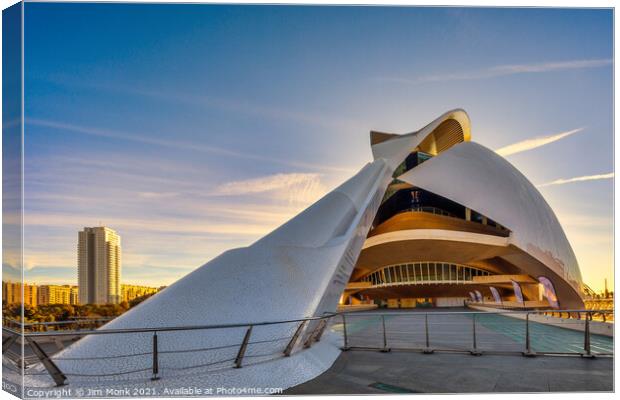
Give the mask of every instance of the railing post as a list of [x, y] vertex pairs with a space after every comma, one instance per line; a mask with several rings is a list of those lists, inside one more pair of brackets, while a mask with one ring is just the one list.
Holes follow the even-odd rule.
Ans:
[[284, 356], [289, 357], [291, 354], [296, 344], [301, 333], [307, 322], [307, 320], [304, 320], [298, 327], [295, 332], [292, 338], [289, 342], [287, 346], [284, 351]]
[[327, 326], [328, 322], [328, 320], [326, 319], [322, 319], [317, 333], [315, 337], [314, 341], [319, 342], [320, 342], [322, 336]]
[[344, 312], [342, 315], [343, 328], [343, 332], [344, 346], [342, 349], [343, 351], [347, 351], [350, 349], [348, 345], [348, 339], [346, 322], [346, 318]]
[[308, 348], [312, 346], [312, 344], [316, 341], [320, 341], [320, 338], [324, 329], [325, 329], [326, 324], [326, 320], [321, 320], [310, 334], [306, 340], [304, 344], [304, 348]]
[[157, 332], [154, 332], [152, 340], [152, 376], [151, 380], [154, 381], [159, 380], [158, 373], [158, 339]]
[[474, 313], [473, 315], [472, 322], [472, 334], [473, 346], [471, 350], [470, 349], [470, 354], [473, 355], [478, 356], [482, 354], [477, 348], [476, 326], [476, 315], [478, 315]]
[[383, 338], [383, 348], [380, 350], [383, 352], [389, 352], [392, 350], [391, 349], [387, 347], [386, 324], [385, 326], [385, 316], [383, 315], [381, 315], [382, 320]]
[[251, 324], [245, 334], [245, 335], [242, 343], [240, 347], [237, 355], [235, 361], [235, 368], [242, 368], [242, 363], [245, 352], [250, 338], [253, 326]]
[[591, 353], [590, 330], [590, 319], [587, 313], [586, 315], [585, 321], [584, 338], [584, 352], [586, 353], [581, 353], [582, 357], [591, 358], [595, 357]]
[[426, 346], [423, 350], [424, 355], [425, 354], [431, 354], [435, 351], [434, 350], [430, 348], [429, 330], [428, 321], [428, 315], [429, 314], [425, 313], [425, 340]]
[[29, 343], [32, 349], [35, 354], [39, 359], [56, 384], [56, 386], [63, 386], [66, 380], [66, 376], [62, 372], [43, 350], [34, 340], [27, 336], [26, 335], [26, 339]]
[[536, 353], [532, 351], [530, 343], [530, 338], [529, 321], [529, 317], [530, 313], [528, 311], [526, 314], [526, 328], [525, 347], [526, 345], [525, 351], [521, 354], [528, 357], [532, 357], [536, 355]]

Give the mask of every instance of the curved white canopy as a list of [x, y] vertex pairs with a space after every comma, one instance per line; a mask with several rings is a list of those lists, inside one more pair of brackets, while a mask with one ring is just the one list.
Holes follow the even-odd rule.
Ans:
[[512, 243], [537, 259], [567, 282], [579, 293], [582, 283], [581, 274], [573, 251], [556, 216], [541, 194], [528, 179], [506, 160], [491, 150], [479, 144], [470, 141], [458, 144], [398, 177], [398, 179], [450, 199], [474, 210], [494, 220], [512, 231]]

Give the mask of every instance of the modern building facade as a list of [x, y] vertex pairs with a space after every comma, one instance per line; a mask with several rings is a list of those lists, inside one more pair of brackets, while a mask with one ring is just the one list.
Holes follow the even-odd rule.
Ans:
[[119, 235], [112, 229], [105, 227], [85, 227], [78, 235], [78, 270], [79, 304], [118, 304], [121, 300], [121, 287], [120, 283], [121, 273], [121, 240]]
[[[444, 115], [432, 123], [436, 127], [416, 145], [396, 168], [374, 220], [341, 301], [341, 305], [377, 304], [383, 299], [392, 307], [411, 307], [420, 302], [446, 306], [462, 304], [464, 299], [516, 307], [583, 308], [580, 272], [574, 254], [554, 213], [536, 188], [508, 162], [496, 153], [471, 141], [470, 120], [463, 110], [455, 110]], [[417, 136], [424, 130], [403, 136], [379, 132], [371, 132], [371, 144], [376, 155], [383, 149], [408, 137]]]
[[[374, 158], [355, 175], [289, 221], [246, 248], [230, 249], [99, 329], [148, 328], [284, 321], [334, 313], [340, 305], [384, 300], [395, 306], [412, 306], [420, 299], [440, 305], [462, 305], [465, 297], [479, 301], [491, 297], [498, 302], [519, 307], [582, 308], [580, 272], [572, 250], [555, 215], [536, 188], [508, 162], [489, 149], [471, 141], [470, 119], [462, 109], [445, 113], [417, 132], [401, 135], [371, 131], [371, 145]], [[315, 346], [303, 352], [303, 345], [319, 323], [305, 323], [291, 357], [263, 363], [253, 370], [243, 368], [244, 385], [286, 388], [314, 377], [327, 369], [339, 354], [338, 347]], [[151, 334], [136, 334], [119, 343], [112, 335], [90, 335], [54, 356], [61, 370], [70, 373], [109, 374], [127, 367], [123, 355], [151, 346]], [[189, 342], [220, 349], [207, 352], [183, 352], [181, 357], [159, 359], [159, 368], [173, 370], [182, 365], [211, 365], [232, 355], [225, 350], [232, 340], [237, 344], [246, 333], [244, 327], [212, 332], [207, 337], [198, 331], [158, 332], [158, 338], [169, 349], [186, 349]], [[298, 324], [257, 326], [251, 340], [267, 340], [295, 335]], [[204, 384], [238, 385], [239, 375], [205, 376]], [[119, 357], [103, 365], [80, 364], [71, 360], [103, 354]], [[80, 237], [86, 247], [87, 230]], [[137, 364], [133, 367], [150, 369], [149, 365]], [[136, 372], [136, 376], [148, 377], [148, 373]]]

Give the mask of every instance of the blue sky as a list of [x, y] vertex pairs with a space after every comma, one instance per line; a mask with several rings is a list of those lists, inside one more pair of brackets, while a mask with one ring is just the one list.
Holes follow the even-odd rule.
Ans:
[[26, 280], [37, 282], [76, 282], [77, 230], [102, 223], [117, 230], [123, 239], [123, 282], [152, 285], [169, 284], [227, 249], [248, 245], [296, 214], [371, 160], [368, 132], [373, 129], [403, 133], [416, 130], [450, 108], [465, 108], [472, 120], [472, 139], [494, 150], [515, 144], [507, 158], [536, 185], [585, 176], [604, 175], [591, 179], [543, 186], [540, 190], [557, 213], [578, 256], [585, 282], [598, 289], [613, 272], [612, 174], [613, 170], [612, 14], [610, 10], [226, 6], [184, 5], [54, 4], [28, 3], [25, 10], [26, 217]]

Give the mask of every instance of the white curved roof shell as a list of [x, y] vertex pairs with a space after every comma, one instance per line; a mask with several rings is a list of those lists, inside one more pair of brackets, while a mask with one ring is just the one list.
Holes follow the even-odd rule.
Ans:
[[579, 294], [582, 281], [581, 274], [573, 251], [555, 214], [539, 192], [528, 179], [506, 160], [493, 151], [479, 144], [470, 141], [458, 144], [398, 177], [398, 179], [450, 199], [474, 210], [494, 220], [512, 231], [512, 243], [534, 257], [570, 284]]
[[[104, 326], [100, 330], [229, 324], [290, 320], [323, 315], [334, 311], [348, 281], [393, 172], [382, 158], [363, 167], [357, 174], [298, 215], [249, 247], [227, 251]], [[158, 333], [160, 350], [165, 352], [159, 359], [162, 381], [172, 384], [192, 374], [200, 377], [202, 383], [235, 387], [240, 377], [246, 375], [244, 382], [249, 385], [285, 388], [312, 378], [330, 366], [339, 351], [335, 345], [329, 351], [319, 347], [301, 351], [301, 346], [316, 324], [312, 322], [306, 326], [293, 357], [284, 359], [280, 355], [300, 323], [290, 323], [281, 325], [257, 326], [252, 333], [252, 341], [276, 341], [270, 344], [249, 346], [246, 363], [259, 362], [250, 376], [247, 372], [220, 374], [208, 373], [201, 367], [185, 371], [181, 367], [208, 366], [222, 360], [230, 367], [245, 333], [245, 328], [206, 331], [202, 330], [163, 332]], [[69, 385], [91, 385], [93, 380], [110, 385], [117, 381], [112, 374], [122, 371], [136, 371], [117, 377], [138, 382], [149, 382], [150, 375], [152, 334], [148, 333], [116, 335], [90, 335], [52, 357], [68, 378]], [[290, 369], [292, 360], [299, 360], [292, 373], [274, 373], [286, 365]], [[194, 348], [228, 347], [212, 351], [188, 351]], [[280, 357], [267, 363], [263, 353], [270, 353]], [[88, 361], [103, 354], [118, 358]], [[126, 354], [141, 354], [145, 356], [126, 357]]]

